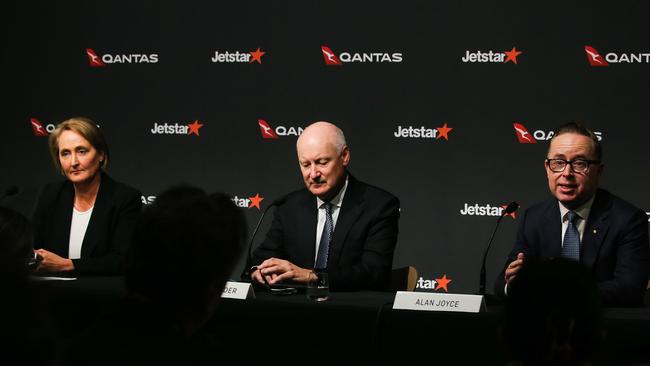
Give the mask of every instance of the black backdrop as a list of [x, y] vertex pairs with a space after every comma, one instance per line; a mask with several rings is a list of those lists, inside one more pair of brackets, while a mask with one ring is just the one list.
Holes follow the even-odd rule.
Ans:
[[[487, 215], [462, 215], [465, 206], [499, 206], [516, 199], [523, 209], [549, 195], [543, 165], [550, 130], [563, 122], [578, 121], [601, 133], [606, 166], [602, 185], [649, 212], [650, 202], [648, 86], [650, 82], [650, 26], [644, 1], [610, 3], [570, 2], [394, 1], [362, 2], [343, 1], [153, 2], [23, 2], [6, 7], [2, 15], [3, 108], [0, 189], [17, 184], [22, 193], [2, 202], [29, 215], [42, 184], [61, 178], [51, 164], [45, 137], [36, 136], [30, 124], [33, 118], [46, 127], [78, 114], [96, 120], [108, 138], [112, 154], [109, 171], [114, 178], [137, 187], [150, 202], [160, 190], [179, 182], [193, 183], [209, 191], [227, 191], [244, 206], [250, 205], [248, 198], [260, 194], [262, 209], [278, 196], [302, 186], [295, 153], [296, 132], [315, 120], [331, 120], [346, 132], [352, 155], [351, 170], [358, 178], [386, 189], [402, 199], [400, 233], [394, 266], [415, 265], [424, 280], [450, 277], [449, 292], [476, 292], [480, 258], [496, 217]], [[513, 243], [517, 218], [505, 217], [488, 262], [489, 287]], [[216, 53], [248, 53], [261, 50], [260, 62], [213, 62]], [[202, 125], [196, 134], [153, 134], [154, 125], [185, 126], [196, 121]], [[438, 138], [394, 137], [399, 126], [427, 130]], [[498, 53], [495, 62], [462, 62], [467, 52]], [[519, 123], [537, 138], [534, 145], [520, 143], [512, 124]], [[610, 66], [591, 67], [584, 46], [592, 46]], [[343, 61], [341, 66], [327, 66], [320, 46], [327, 46]], [[279, 134], [277, 139], [263, 139], [258, 123], [261, 118]], [[255, 207], [244, 207], [251, 229], [261, 212]], [[86, 49], [91, 49], [106, 66], [91, 67]], [[344, 62], [372, 53], [372, 62]], [[446, 140], [436, 128], [451, 127]], [[506, 51], [522, 52], [512, 59], [503, 58]]]

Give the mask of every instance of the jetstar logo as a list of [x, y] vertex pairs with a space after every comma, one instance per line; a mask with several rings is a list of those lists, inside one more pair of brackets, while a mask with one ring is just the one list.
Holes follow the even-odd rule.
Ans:
[[192, 135], [201, 136], [199, 131], [204, 125], [198, 120], [196, 120], [191, 123], [186, 124], [173, 123], [175, 124], [167, 123], [154, 123], [154, 127], [150, 130], [152, 134], [177, 135]]
[[247, 52], [245, 51], [215, 51], [214, 55], [211, 59], [212, 63], [255, 63], [262, 64], [262, 56], [266, 54], [266, 52], [261, 50], [259, 47], [256, 50]]
[[634, 63], [643, 63], [647, 64], [650, 63], [650, 52], [622, 53], [609, 52], [605, 54], [604, 59], [596, 49], [590, 46], [584, 46], [589, 64], [594, 67], [606, 66], [610, 66], [610, 64], [623, 63], [631, 64]]
[[326, 65], [331, 66], [341, 66], [345, 63], [401, 63], [403, 60], [403, 53], [397, 53], [373, 52], [368, 53], [348, 52], [348, 51], [340, 53], [338, 56], [326, 45], [322, 45], [321, 49], [324, 59]]
[[258, 125], [263, 139], [277, 139], [281, 136], [299, 136], [304, 131], [303, 127], [288, 126], [277, 126], [274, 130], [269, 123], [262, 119], [258, 119]]
[[252, 208], [254, 207], [261, 211], [261, 202], [265, 199], [256, 192], [256, 195], [245, 198], [246, 196], [240, 198], [239, 196], [235, 196], [231, 198], [232, 202], [238, 207], [245, 208]]
[[53, 130], [54, 132], [55, 126], [52, 124], [48, 124], [47, 127], [43, 125], [44, 124], [37, 119], [35, 118], [30, 118], [30, 121], [33, 132], [35, 136], [48, 136]]
[[473, 52], [469, 50], [466, 50], [466, 54], [461, 58], [462, 62], [467, 63], [507, 63], [511, 62], [514, 64], [518, 63], [517, 57], [523, 53], [522, 51], [516, 49], [514, 46], [510, 51], [495, 51], [491, 50], [487, 51], [477, 51]]
[[440, 278], [428, 280], [420, 276], [416, 284], [416, 289], [431, 290], [439, 291], [443, 290], [448, 293], [448, 286], [452, 279], [446, 277], [446, 273]]
[[449, 127], [445, 122], [443, 126], [435, 128], [428, 128], [424, 126], [419, 127], [415, 127], [411, 126], [405, 127], [398, 125], [397, 129], [394, 133], [394, 137], [399, 138], [414, 138], [433, 139], [437, 140], [443, 138], [446, 140], [449, 140], [449, 133], [454, 129]]
[[[539, 141], [545, 141], [550, 140], [554, 136], [554, 132], [552, 131], [535, 130], [531, 135], [526, 127], [522, 123], [515, 122], [513, 124], [516, 136], [519, 142], [523, 144], [535, 144]], [[599, 141], [602, 141], [603, 137], [602, 132], [598, 131], [593, 131]]]
[[86, 48], [86, 54], [88, 58], [89, 64], [92, 67], [104, 67], [108, 64], [131, 64], [154, 63], [158, 63], [159, 58], [158, 54], [142, 54], [138, 53], [126, 54], [105, 54], [101, 56], [92, 49], [90, 48]]
[[[499, 205], [492, 205], [488, 204], [484, 205], [474, 204], [465, 203], [463, 208], [459, 211], [461, 215], [466, 216], [500, 216], [503, 214], [503, 210], [507, 207], [507, 204]], [[511, 217], [512, 219], [516, 219], [516, 211], [506, 215]]]

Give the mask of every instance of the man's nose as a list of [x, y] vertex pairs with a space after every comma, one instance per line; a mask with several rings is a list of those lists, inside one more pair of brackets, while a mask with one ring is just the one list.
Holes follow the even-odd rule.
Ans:
[[318, 167], [312, 166], [310, 170], [310, 178], [314, 179], [320, 176], [320, 171], [316, 168]]
[[562, 172], [561, 175], [565, 177], [569, 177], [574, 175], [575, 173], [573, 170], [572, 165], [567, 163]]

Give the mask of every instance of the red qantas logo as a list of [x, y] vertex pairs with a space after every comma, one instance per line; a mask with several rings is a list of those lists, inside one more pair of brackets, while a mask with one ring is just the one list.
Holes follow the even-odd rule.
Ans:
[[603, 58], [593, 47], [589, 46], [585, 46], [584, 48], [587, 55], [588, 60], [591, 66], [599, 67], [600, 66], [609, 66], [608, 62], [603, 59]]
[[86, 48], [86, 52], [88, 57], [89, 63], [91, 67], [105, 67], [106, 65], [102, 62], [101, 58], [97, 55], [95, 51], [89, 48]]
[[339, 66], [343, 65], [342, 63], [336, 54], [328, 47], [322, 44], [321, 48], [326, 65], [331, 66]]
[[536, 144], [537, 142], [524, 126], [518, 123], [514, 123], [514, 128], [518, 139], [520, 143], [527, 143]]
[[37, 119], [36, 118], [32, 118], [30, 119], [32, 128], [35, 136], [48, 136], [48, 134], [45, 128], [41, 122]]
[[268, 124], [267, 122], [261, 119], [258, 119], [258, 126], [259, 124], [261, 134], [264, 139], [278, 139], [279, 137]]

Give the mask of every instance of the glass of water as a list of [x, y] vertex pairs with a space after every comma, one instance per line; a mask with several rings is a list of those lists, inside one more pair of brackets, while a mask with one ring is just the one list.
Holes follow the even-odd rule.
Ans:
[[307, 285], [306, 292], [307, 298], [312, 301], [316, 301], [318, 302], [327, 300], [329, 296], [329, 281], [327, 272], [315, 271], [310, 274], [310, 278]]

